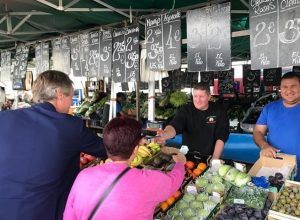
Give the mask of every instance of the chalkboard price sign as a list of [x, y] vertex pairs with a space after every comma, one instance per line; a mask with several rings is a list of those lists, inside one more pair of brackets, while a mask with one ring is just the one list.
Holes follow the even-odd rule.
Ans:
[[293, 66], [293, 72], [300, 73], [300, 66]]
[[125, 91], [123, 92], [128, 91], [129, 91], [129, 87], [127, 82], [122, 82], [121, 85], [122, 91]]
[[9, 51], [5, 51], [1, 52], [1, 81], [8, 81], [10, 80], [11, 70], [11, 52]]
[[272, 68], [270, 69], [264, 69], [263, 72], [263, 80], [264, 86], [280, 86], [281, 77], [282, 73], [282, 68]]
[[183, 78], [185, 74], [184, 73], [183, 71], [182, 73], [180, 69], [176, 69], [178, 70], [169, 71], [169, 77], [171, 78], [172, 84], [172, 89], [175, 90], [181, 90], [183, 87]]
[[112, 62], [112, 78], [114, 82], [125, 82], [125, 55], [126, 57], [125, 50], [125, 29], [121, 28], [123, 29], [117, 29], [113, 31], [113, 43]]
[[218, 72], [218, 90], [219, 94], [233, 94], [234, 90], [234, 71], [232, 68], [231, 70]]
[[89, 32], [89, 55], [88, 62], [89, 76], [92, 77], [98, 76], [100, 60], [99, 61], [100, 55], [100, 40], [99, 31]]
[[27, 61], [29, 50], [29, 49], [27, 46], [23, 45], [16, 47], [15, 62], [14, 70], [13, 77], [14, 78], [25, 78], [25, 75], [27, 67]]
[[126, 47], [125, 45], [126, 53], [125, 70], [126, 82], [135, 81], [139, 79], [139, 27], [137, 26], [133, 26], [131, 27], [125, 28], [126, 32], [125, 33]]
[[162, 78], [162, 92], [169, 92], [173, 90], [172, 78], [170, 77], [165, 77], [167, 78]]
[[249, 8], [250, 16], [250, 31], [251, 53], [251, 69], [260, 69], [273, 68], [285, 66], [291, 66], [300, 64], [300, 9], [300, 2], [294, 1], [278, 0], [279, 1], [252, 1]]
[[219, 4], [186, 12], [187, 14], [187, 47], [188, 71], [210, 71], [227, 70], [231, 68], [231, 44], [230, 7], [231, 7], [230, 3]]
[[206, 83], [210, 86], [214, 86], [214, 78], [215, 72], [211, 71], [209, 72], [200, 72], [201, 80], [201, 82]]
[[87, 33], [83, 33], [85, 34], [80, 34], [80, 56], [81, 72], [83, 76], [89, 76], [89, 62], [88, 64], [89, 58], [89, 34]]
[[60, 63], [61, 63], [61, 65], [62, 71], [66, 73], [66, 74], [70, 74], [70, 44], [69, 37], [63, 37], [61, 40], [61, 57], [62, 59]]
[[243, 65], [243, 79], [244, 93], [246, 94], [250, 94], [261, 91], [260, 90], [260, 70], [251, 70], [251, 65], [246, 64], [248, 65]]
[[73, 71], [73, 75], [76, 76], [82, 76], [81, 71], [80, 54], [80, 47], [79, 36], [77, 35], [75, 36], [71, 36], [70, 39], [71, 57], [71, 67]]
[[112, 58], [111, 60], [112, 54], [112, 35], [111, 31], [101, 31], [100, 34], [100, 64], [99, 71], [100, 75], [106, 77], [110, 77], [111, 75], [111, 68]]
[[136, 81], [139, 76], [139, 29], [137, 25], [116, 30], [114, 30], [113, 35], [113, 49], [112, 56], [113, 64], [112, 62], [113, 69], [112, 73], [114, 82], [123, 82]]
[[47, 70], [49, 70], [49, 43], [47, 42], [43, 42], [38, 44], [37, 44], [35, 48], [35, 58], [36, 70], [37, 74], [39, 74]]
[[148, 90], [148, 82], [140, 82], [140, 90]]
[[145, 28], [146, 36], [147, 62], [147, 64], [151, 70], [159, 70], [157, 71], [166, 70], [172, 70], [180, 68], [181, 62], [181, 13], [178, 11], [174, 11], [172, 12], [163, 14], [155, 16], [148, 17], [146, 20], [146, 24]]
[[53, 42], [52, 40], [52, 45], [53, 69], [55, 69], [63, 72], [67, 74], [70, 74], [70, 50], [69, 39], [68, 37], [64, 37], [62, 38], [56, 38]]

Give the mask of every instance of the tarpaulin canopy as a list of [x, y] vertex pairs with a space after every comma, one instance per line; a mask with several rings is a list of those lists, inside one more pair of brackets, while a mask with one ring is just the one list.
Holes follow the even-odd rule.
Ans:
[[[37, 41], [43, 40], [76, 32], [84, 32], [85, 30], [102, 27], [104, 29], [119, 27], [130, 24], [130, 20], [133, 22], [138, 22], [140, 26], [140, 31], [144, 29], [145, 16], [156, 13], [167, 12], [173, 9], [182, 11], [182, 39], [186, 39], [186, 22], [185, 13], [190, 10], [207, 6], [217, 3], [223, 3], [229, 1], [219, 0], [210, 1], [202, 0], [2, 0], [0, 3], [0, 49], [2, 50], [15, 47], [19, 43], [23, 43], [33, 44]], [[232, 60], [249, 59], [250, 55], [249, 26], [249, 6], [248, 0], [231, 0], [231, 7], [232, 50]], [[186, 44], [183, 44], [182, 50], [183, 54], [186, 52]], [[143, 31], [141, 31], [140, 36], [142, 41], [144, 37]]]

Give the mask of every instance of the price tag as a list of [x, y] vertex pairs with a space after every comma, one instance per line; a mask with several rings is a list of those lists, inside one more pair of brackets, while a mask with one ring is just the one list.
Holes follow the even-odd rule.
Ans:
[[245, 201], [242, 199], [234, 199], [234, 204], [245, 204]]
[[186, 188], [187, 193], [194, 195], [198, 194], [197, 193], [197, 189], [196, 186], [190, 185], [189, 184]]
[[238, 170], [242, 172], [246, 172], [246, 168], [245, 164], [234, 162], [234, 167]]
[[211, 162], [211, 171], [213, 171], [213, 172], [218, 170], [222, 164], [222, 161], [218, 159], [212, 159]]
[[216, 203], [220, 203], [221, 199], [221, 195], [217, 192], [212, 192], [212, 196], [211, 196], [210, 200], [214, 201]]

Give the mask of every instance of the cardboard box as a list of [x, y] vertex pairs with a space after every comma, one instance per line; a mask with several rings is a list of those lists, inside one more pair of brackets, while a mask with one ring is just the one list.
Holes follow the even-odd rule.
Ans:
[[[271, 208], [269, 211], [267, 220], [300, 220], [300, 218], [291, 215], [285, 214], [272, 210], [272, 207]], [[290, 181], [291, 180], [286, 180], [284, 186], [284, 187], [289, 186], [300, 186], [300, 182]], [[277, 201], [274, 201], [272, 206], [275, 204], [276, 204]], [[282, 189], [281, 191], [279, 194], [282, 192]]]
[[296, 172], [296, 168], [297, 164], [295, 155], [291, 155], [285, 154], [279, 153], [281, 154], [277, 154], [277, 158], [273, 158], [267, 157], [261, 155], [260, 157], [255, 163], [249, 171], [248, 174], [251, 176], [264, 176], [268, 177], [275, 174], [276, 172], [280, 172], [284, 171], [283, 175], [284, 175], [285, 179], [292, 179], [294, 176]]

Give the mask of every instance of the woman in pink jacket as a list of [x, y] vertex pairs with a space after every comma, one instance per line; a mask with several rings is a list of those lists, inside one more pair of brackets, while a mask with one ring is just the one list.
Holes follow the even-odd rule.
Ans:
[[104, 130], [103, 136], [103, 140], [108, 156], [113, 162], [86, 169], [81, 171], [74, 183], [65, 208], [64, 215], [64, 220], [84, 220], [91, 219], [95, 220], [99, 219], [104, 220], [147, 220], [153, 219], [154, 210], [157, 205], [172, 195], [180, 186], [183, 180], [185, 171], [184, 168], [185, 158], [183, 154], [174, 155], [173, 158], [176, 163], [173, 169], [168, 174], [155, 170], [142, 170], [134, 168], [128, 170], [117, 182], [98, 208], [95, 208], [105, 192], [118, 175], [128, 168], [132, 160], [137, 153], [138, 145], [142, 139], [141, 132], [141, 127], [139, 123], [133, 119], [127, 118], [115, 118], [108, 123]]

